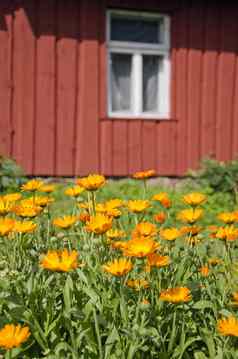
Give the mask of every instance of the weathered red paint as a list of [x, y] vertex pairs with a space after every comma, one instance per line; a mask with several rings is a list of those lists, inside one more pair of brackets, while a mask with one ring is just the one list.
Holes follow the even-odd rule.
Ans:
[[[238, 60], [237, 24], [238, 5], [222, 2], [213, 5], [212, 2], [179, 0], [148, 0], [144, 1], [130, 0], [48, 0], [44, 1], [30, 0], [0, 0], [0, 154], [12, 156], [23, 166], [28, 174], [69, 176], [82, 175], [92, 172], [101, 172], [109, 176], [125, 176], [133, 172], [152, 167], [161, 175], [183, 175], [189, 167], [196, 168], [201, 158], [212, 156], [221, 160], [233, 159], [238, 153]], [[107, 87], [106, 12], [107, 8], [115, 8], [162, 12], [171, 15], [171, 116], [170, 120], [111, 119], [107, 117]]]

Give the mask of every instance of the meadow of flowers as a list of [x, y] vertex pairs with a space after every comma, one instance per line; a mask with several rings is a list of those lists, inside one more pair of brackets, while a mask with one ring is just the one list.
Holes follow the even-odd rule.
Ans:
[[[135, 173], [133, 179], [115, 194], [103, 175], [89, 175], [70, 184], [51, 184], [38, 179], [29, 180], [15, 193], [8, 192], [0, 196], [0, 358], [99, 359], [183, 359], [227, 359], [238, 358], [238, 211], [224, 196], [224, 208], [216, 207], [216, 200], [204, 190], [198, 191], [184, 190], [180, 192], [162, 191], [148, 185], [148, 178], [155, 174], [153, 170]], [[222, 193], [218, 200], [223, 203]]]

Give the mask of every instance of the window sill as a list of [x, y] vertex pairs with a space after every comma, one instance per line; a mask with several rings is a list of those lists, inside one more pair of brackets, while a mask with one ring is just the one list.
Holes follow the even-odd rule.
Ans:
[[134, 117], [112, 116], [108, 116], [100, 119], [103, 121], [144, 121], [165, 122], [169, 121], [170, 122], [177, 122], [178, 120], [174, 118], [168, 117], [163, 117], [165, 118], [159, 117]]

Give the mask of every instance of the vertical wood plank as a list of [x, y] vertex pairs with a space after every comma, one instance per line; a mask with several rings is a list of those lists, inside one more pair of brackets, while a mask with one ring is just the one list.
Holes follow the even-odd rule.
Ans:
[[145, 119], [142, 123], [142, 169], [144, 170], [151, 169], [155, 169], [156, 167], [156, 122], [154, 121], [146, 121]]
[[216, 108], [217, 86], [217, 63], [220, 44], [220, 33], [219, 29], [220, 25], [220, 11], [216, 5], [207, 5], [205, 21], [206, 21], [205, 34], [205, 43], [203, 61], [203, 74], [202, 76], [203, 80], [202, 85], [201, 124], [201, 158], [210, 157], [215, 157], [216, 125]]
[[128, 173], [128, 140], [127, 142], [128, 132], [127, 121], [125, 120], [115, 120], [114, 118], [113, 123], [113, 150], [112, 154], [113, 158], [113, 175], [116, 176], [126, 176]]
[[101, 159], [100, 164], [101, 162], [100, 172], [104, 174], [104, 175], [111, 176], [113, 172], [112, 171], [112, 122], [109, 120], [100, 120], [101, 131], [100, 132], [100, 153]]
[[55, 124], [56, 104], [55, 100], [56, 80], [56, 11], [56, 4], [55, 0], [50, 0], [46, 2], [42, 1], [38, 2], [37, 27], [37, 51], [36, 86], [36, 111], [35, 134], [35, 148], [34, 173], [38, 175], [53, 175], [55, 172]]
[[201, 0], [199, 3], [193, 2], [189, 12], [189, 41], [188, 64], [188, 95], [187, 99], [188, 109], [188, 120], [187, 124], [188, 132], [188, 146], [187, 150], [188, 160], [187, 166], [194, 169], [198, 166], [200, 158], [200, 130], [201, 108], [201, 95], [202, 73], [202, 53], [204, 36], [204, 14], [203, 3]]
[[238, 159], [238, 100], [237, 102], [238, 96], [238, 51], [236, 51], [236, 59], [235, 78], [235, 91], [234, 95], [233, 114], [232, 133], [232, 158], [234, 159]]
[[142, 121], [140, 120], [137, 120], [133, 121], [129, 121], [128, 126], [128, 170], [129, 174], [132, 174], [138, 171], [142, 170]]
[[57, 61], [57, 99], [56, 103], [57, 109], [56, 156], [56, 175], [72, 176], [74, 173], [74, 131], [76, 95], [77, 77], [77, 65], [78, 27], [77, 6], [80, 6], [73, 0], [62, 0], [59, 3], [57, 24], [58, 22]]
[[162, 176], [172, 176], [176, 175], [176, 123], [172, 119], [167, 121], [162, 121], [158, 123], [157, 136], [157, 167], [156, 169], [158, 174]]
[[0, 42], [1, 46], [0, 57], [0, 156], [11, 156], [11, 136], [12, 130], [11, 126], [12, 102], [12, 90], [13, 86], [12, 79], [12, 47], [13, 35], [12, 31], [13, 25], [13, 20], [11, 10], [12, 6], [10, 1], [1, 1], [0, 4], [1, 24], [0, 25]]
[[81, 0], [80, 5], [80, 38], [79, 75], [78, 82], [79, 88], [78, 105], [76, 155], [76, 173], [79, 175], [85, 175], [92, 171], [97, 172], [100, 166], [99, 161], [99, 104], [99, 48], [98, 44], [99, 32], [99, 13], [100, 11], [99, 2], [94, 1], [89, 3], [87, 0]]
[[35, 36], [29, 20], [30, 18], [34, 23], [35, 15], [35, 6], [34, 1], [24, 0], [21, 7], [15, 10], [14, 23], [14, 59], [13, 76], [14, 86], [13, 109], [13, 125], [14, 133], [12, 150], [13, 148], [13, 156], [20, 165], [22, 165], [27, 174], [32, 174], [33, 170], [33, 154], [34, 112], [34, 95], [35, 67]]
[[216, 158], [222, 161], [228, 160], [231, 158], [232, 148], [232, 123], [233, 109], [235, 86], [235, 79], [234, 81], [236, 59], [235, 50], [237, 47], [237, 13], [233, 5], [222, 7], [221, 45], [221, 51], [219, 56], [218, 71], [218, 83], [217, 106], [216, 139]]
[[185, 7], [176, 13], [177, 22], [176, 20], [176, 27], [177, 35], [175, 40], [176, 54], [176, 119], [178, 120], [177, 125], [177, 156], [176, 160], [177, 166], [177, 173], [179, 176], [184, 175], [187, 169], [187, 160], [188, 156], [187, 143], [188, 138], [187, 129], [187, 95], [188, 91], [187, 84], [187, 65], [188, 61], [187, 57], [188, 49], [188, 17], [187, 10]]

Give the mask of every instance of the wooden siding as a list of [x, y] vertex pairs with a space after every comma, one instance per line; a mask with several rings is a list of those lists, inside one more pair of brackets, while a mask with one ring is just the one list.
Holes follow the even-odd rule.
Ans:
[[[91, 172], [100, 172], [110, 176], [125, 176], [142, 169], [155, 168], [159, 175], [181, 176], [190, 168], [196, 168], [201, 158], [212, 156], [220, 160], [228, 160], [236, 157], [238, 153], [238, 25], [238, 5], [224, 2], [213, 5], [207, 1], [169, 0], [164, 1], [154, 0], [139, 1], [131, 0], [42, 0], [0, 0], [0, 154], [14, 157], [24, 168], [28, 174], [66, 176], [84, 175]], [[139, 120], [111, 119], [107, 118], [107, 79], [105, 31], [105, 16], [107, 8], [116, 8], [163, 12], [171, 15], [171, 62], [172, 66], [171, 83], [171, 120]]]

